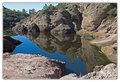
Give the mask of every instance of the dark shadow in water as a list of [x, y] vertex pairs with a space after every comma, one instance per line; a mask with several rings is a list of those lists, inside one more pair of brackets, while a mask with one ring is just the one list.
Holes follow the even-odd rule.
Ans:
[[[105, 65], [112, 62], [102, 53], [102, 52], [99, 47], [96, 46], [89, 43], [87, 40], [81, 39], [81, 37], [76, 35], [53, 35], [46, 33], [38, 33], [30, 34], [32, 33], [27, 33], [26, 36], [28, 37], [22, 36], [14, 36], [13, 38], [20, 40], [24, 43], [22, 44], [15, 49], [13, 53], [26, 53], [35, 54], [39, 54], [43, 55], [52, 59], [54, 59], [66, 62], [66, 68], [68, 73], [76, 73], [78, 76], [81, 73], [83, 75], [89, 72], [92, 72], [95, 66], [98, 65]], [[25, 52], [24, 48], [25, 49], [28, 48], [28, 47], [30, 48], [26, 50], [30, 52]], [[33, 50], [35, 49], [36, 51]]]

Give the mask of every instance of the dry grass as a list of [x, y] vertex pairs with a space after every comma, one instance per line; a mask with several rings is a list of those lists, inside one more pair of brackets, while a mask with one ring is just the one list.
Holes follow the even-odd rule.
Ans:
[[114, 48], [113, 50], [112, 45], [108, 45], [110, 46], [105, 46], [101, 48], [101, 51], [105, 54], [109, 55], [113, 54]]

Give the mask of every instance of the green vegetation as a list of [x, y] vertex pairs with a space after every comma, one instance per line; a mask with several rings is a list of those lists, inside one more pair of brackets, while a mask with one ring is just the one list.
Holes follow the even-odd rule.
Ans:
[[51, 4], [48, 6], [45, 5], [45, 9], [43, 6], [43, 13], [44, 13], [50, 10], [55, 10], [57, 8], [55, 7]]
[[71, 11], [77, 8], [77, 5], [72, 3], [59, 3], [56, 7], [56, 9], [62, 9], [60, 8], [67, 9], [70, 11]]
[[15, 36], [16, 35], [12, 30], [12, 28], [3, 28], [3, 35]]
[[17, 11], [8, 9], [4, 7], [3, 8], [3, 25], [6, 29], [6, 27], [11, 27], [15, 26], [15, 23], [20, 21], [20, 20], [25, 18], [29, 16], [30, 15], [26, 13], [25, 10], [23, 10], [24, 12]]
[[36, 13], [35, 9], [29, 9], [29, 14], [33, 14]]
[[117, 8], [115, 7], [111, 9], [110, 9], [108, 13], [109, 14], [108, 18], [112, 18], [116, 16], [117, 16]]
[[42, 10], [44, 10], [48, 8], [47, 4], [46, 3]]

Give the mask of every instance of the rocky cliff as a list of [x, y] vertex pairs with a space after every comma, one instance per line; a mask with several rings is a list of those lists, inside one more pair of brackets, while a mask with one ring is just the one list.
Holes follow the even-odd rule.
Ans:
[[83, 3], [81, 4], [82, 3], [78, 4], [78, 8], [81, 13], [82, 13], [83, 19], [82, 24], [82, 28], [88, 30], [94, 30], [98, 28], [98, 25], [99, 27], [103, 19], [105, 19], [108, 15], [108, 11], [113, 7], [111, 3]]
[[[26, 20], [23, 20], [16, 25], [13, 29], [14, 31], [18, 30], [16, 31], [25, 32], [23, 33], [30, 31], [32, 29], [34, 29], [34, 32], [38, 31], [43, 32], [49, 32], [53, 34], [72, 34], [76, 32], [77, 30], [84, 29], [90, 31], [101, 31], [102, 27], [104, 29], [108, 29], [104, 24], [104, 26], [100, 24], [109, 16], [109, 13], [108, 13], [112, 8], [116, 8], [116, 5], [118, 4], [112, 3], [75, 3], [77, 4], [69, 3], [61, 3], [56, 7], [53, 9], [49, 8], [45, 10], [42, 10], [33, 15], [29, 16]], [[36, 28], [34, 28], [33, 24], [36, 25]], [[110, 28], [109, 26], [109, 30], [114, 31]], [[115, 32], [116, 26], [113, 27], [115, 27], [114, 30]], [[61, 5], [62, 4], [62, 7]], [[116, 25], [116, 22], [115, 23]]]

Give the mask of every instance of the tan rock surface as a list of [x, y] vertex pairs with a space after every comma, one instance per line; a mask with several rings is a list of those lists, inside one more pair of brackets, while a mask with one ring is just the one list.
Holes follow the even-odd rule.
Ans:
[[4, 53], [3, 66], [3, 78], [6, 79], [57, 79], [64, 75], [65, 75], [66, 72], [65, 67], [65, 63], [50, 59], [45, 57], [41, 55], [37, 55], [25, 54], [20, 54], [10, 55], [6, 57], [5, 58], [5, 54], [8, 55], [5, 53]]

